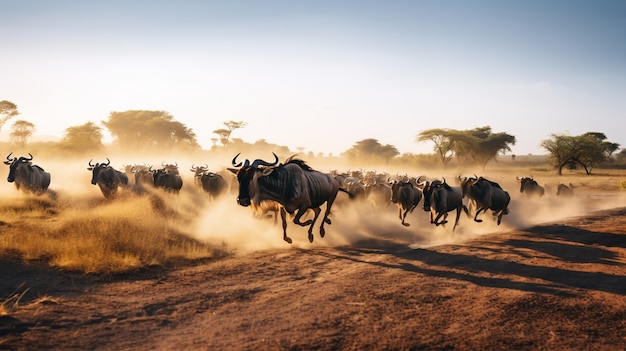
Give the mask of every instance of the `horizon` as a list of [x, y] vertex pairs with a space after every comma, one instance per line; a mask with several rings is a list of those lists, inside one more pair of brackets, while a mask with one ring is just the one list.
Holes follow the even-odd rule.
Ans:
[[[579, 135], [588, 132], [604, 132], [608, 141], [626, 145], [626, 136], [620, 126], [626, 113], [626, 33], [620, 28], [626, 19], [626, 3], [611, 0], [589, 3], [582, 1], [524, 1], [502, 2], [487, 0], [468, 2], [392, 1], [381, 3], [373, 1], [279, 1], [226, 3], [217, 1], [148, 1], [92, 3], [71, 0], [52, 2], [40, 0], [3, 4], [5, 19], [0, 26], [7, 39], [0, 74], [6, 83], [0, 86], [0, 99], [16, 103], [20, 114], [6, 124], [1, 132], [8, 132], [13, 121], [21, 119], [34, 123], [36, 135], [62, 135], [68, 127], [106, 120], [112, 111], [163, 110], [194, 131], [202, 148], [211, 149], [214, 130], [223, 128], [223, 121], [246, 121], [249, 125], [233, 132], [232, 137], [252, 143], [262, 139], [294, 150], [339, 155], [363, 139], [371, 138], [396, 147], [400, 153], [432, 153], [432, 143], [415, 141], [421, 131], [434, 128], [471, 129], [490, 125], [494, 133], [504, 132], [517, 137], [509, 155], [545, 154], [539, 143], [554, 134]], [[112, 141], [104, 127], [105, 140]]]

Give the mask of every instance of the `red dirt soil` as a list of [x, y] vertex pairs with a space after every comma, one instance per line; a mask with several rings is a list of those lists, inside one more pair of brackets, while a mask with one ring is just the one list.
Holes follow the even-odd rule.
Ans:
[[348, 246], [274, 249], [253, 252], [171, 267], [157, 267], [117, 276], [95, 276], [65, 272], [34, 262], [23, 262], [9, 253], [0, 255], [0, 292], [3, 297], [28, 288], [15, 312], [0, 318], [0, 349], [27, 350], [336, 350], [626, 350], [626, 208], [618, 208], [502, 233], [484, 235], [459, 244], [413, 249], [405, 242], [382, 239], [365, 240]]

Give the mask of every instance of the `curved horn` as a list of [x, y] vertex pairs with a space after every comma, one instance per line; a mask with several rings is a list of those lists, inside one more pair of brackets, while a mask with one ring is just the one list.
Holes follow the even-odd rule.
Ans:
[[240, 167], [242, 166], [242, 162], [236, 163], [236, 161], [237, 157], [241, 154], [239, 153], [235, 155], [231, 162], [234, 168], [235, 167]]
[[91, 158], [88, 164], [90, 167], [94, 167], [93, 163], [92, 165], [92, 160]]
[[13, 154], [12, 153], [11, 151], [7, 156], [7, 160], [10, 161], [11, 161], [13, 160], [9, 157]]
[[193, 163], [190, 170], [192, 171], [196, 171], [197, 167], [193, 167], [196, 165], [194, 164]]
[[274, 155], [275, 159], [273, 163], [270, 163], [266, 161], [260, 159], [256, 159], [250, 166], [252, 167], [265, 166], [276, 166], [274, 165], [278, 164], [278, 156], [273, 152], [272, 154]]
[[445, 177], [442, 177], [444, 185], [446, 182]]
[[107, 159], [107, 163], [104, 165], [106, 166], [110, 165], [110, 161], [108, 157], [105, 159]]
[[30, 157], [28, 160], [29, 160], [29, 161], [33, 159], [33, 157], [31, 153], [28, 153]]
[[473, 174], [475, 179], [478, 179], [478, 176], [475, 174]]

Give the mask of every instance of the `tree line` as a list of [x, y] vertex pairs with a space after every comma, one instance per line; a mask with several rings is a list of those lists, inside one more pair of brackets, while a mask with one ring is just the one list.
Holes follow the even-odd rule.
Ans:
[[[165, 111], [129, 110], [121, 112], [111, 112], [106, 120], [100, 122], [114, 138], [114, 143], [121, 148], [134, 151], [168, 149], [195, 150], [201, 149], [194, 131]], [[479, 165], [485, 167], [488, 162], [496, 160], [497, 156], [506, 154], [516, 142], [515, 136], [502, 132], [494, 132], [489, 125], [467, 130], [462, 130], [443, 128], [430, 129], [419, 132], [416, 137], [416, 142], [432, 142], [434, 154], [423, 156], [436, 159], [444, 168], [454, 159], [460, 162]], [[580, 166], [588, 174], [599, 164], [616, 158], [626, 160], [626, 149], [615, 155], [620, 148], [619, 144], [608, 141], [605, 134], [598, 132], [588, 132], [581, 135], [552, 134], [540, 144], [548, 153], [559, 176], [564, 168], [573, 169]], [[93, 122], [88, 122], [84, 124], [67, 128], [57, 146], [64, 151], [81, 154], [102, 151], [106, 147], [103, 143], [103, 127]], [[381, 145], [377, 139], [369, 138], [358, 141], [341, 155], [348, 159], [387, 163], [391, 160], [410, 157], [412, 155], [401, 155], [394, 145]], [[223, 121], [224, 128], [215, 129], [212, 149], [221, 148], [241, 148], [247, 145], [243, 140], [231, 137], [235, 130], [246, 127], [246, 121]], [[10, 135], [12, 143], [24, 146], [35, 131], [35, 125], [25, 120], [17, 120], [13, 123]], [[13, 103], [5, 100], [0, 102], [0, 130], [11, 119], [19, 115], [18, 107]], [[271, 147], [289, 152], [287, 147], [269, 144], [262, 139], [252, 145]]]

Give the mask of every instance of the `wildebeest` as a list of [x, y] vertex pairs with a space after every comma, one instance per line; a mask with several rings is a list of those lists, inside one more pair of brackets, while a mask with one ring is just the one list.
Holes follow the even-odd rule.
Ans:
[[183, 185], [183, 181], [181, 177], [178, 173], [178, 169], [176, 165], [163, 165], [163, 168], [154, 170], [150, 167], [149, 169], [152, 173], [154, 185], [157, 188], [163, 188], [166, 192], [170, 192], [178, 194], [181, 189]]
[[210, 200], [215, 200], [220, 196], [226, 193], [229, 185], [225, 179], [219, 174], [208, 170], [208, 166], [197, 166], [192, 165], [191, 170], [194, 174], [194, 178], [195, 180], [209, 196]]
[[144, 190], [148, 187], [154, 186], [154, 181], [153, 176], [150, 170], [151, 166], [147, 165], [134, 165], [129, 168], [132, 175], [133, 173], [135, 186], [136, 190]]
[[107, 163], [100, 163], [92, 164], [92, 160], [89, 161], [87, 169], [92, 172], [92, 177], [91, 184], [98, 185], [105, 198], [109, 199], [114, 198], [117, 193], [119, 187], [128, 187], [128, 178], [126, 174], [110, 166], [110, 160], [106, 157]]
[[541, 197], [545, 194], [545, 189], [534, 180], [533, 177], [516, 177], [520, 182], [520, 193], [525, 193], [529, 197]]
[[[448, 212], [456, 210], [456, 217], [453, 229], [454, 231], [458, 223], [461, 211], [463, 210], [467, 212], [467, 208], [463, 204], [462, 199], [463, 197], [461, 188], [449, 186], [443, 177], [443, 181], [435, 180], [431, 182], [426, 181], [418, 184], [422, 189], [424, 201], [423, 202], [423, 207], [424, 211], [430, 212], [430, 222], [437, 226], [442, 225], [447, 223]], [[439, 221], [443, 215], [443, 220]]]
[[557, 186], [557, 190], [556, 195], [561, 196], [573, 196], [574, 194], [574, 189], [575, 187], [570, 181], [569, 186], [561, 183]]
[[388, 183], [391, 185], [391, 202], [397, 205], [398, 209], [398, 214], [402, 225], [407, 226], [411, 225], [407, 222], [404, 221], [408, 213], [412, 212], [417, 206], [422, 198], [422, 191], [410, 181], [397, 180], [393, 180]]
[[478, 219], [479, 214], [488, 210], [492, 211], [494, 217], [497, 217], [497, 223], [499, 226], [503, 215], [508, 214], [508, 206], [510, 202], [510, 196], [508, 192], [502, 189], [499, 184], [482, 177], [458, 177], [461, 181], [461, 187], [463, 196], [468, 198], [470, 202], [468, 208], [475, 208], [474, 221], [482, 223], [482, 219]]
[[29, 153], [29, 158], [23, 157], [15, 158], [11, 158], [12, 152], [7, 155], [7, 160], [3, 162], [9, 166], [9, 174], [7, 178], [7, 182], [14, 182], [17, 189], [27, 193], [32, 193], [38, 195], [40, 195], [46, 192], [51, 181], [51, 175], [39, 166], [32, 164], [33, 155]]
[[[279, 204], [282, 221], [283, 233], [283, 239], [288, 243], [292, 243], [292, 239], [287, 236], [286, 229], [287, 225], [286, 218], [286, 212], [291, 215], [295, 224], [302, 226], [308, 226], [308, 240], [313, 243], [314, 237], [312, 233], [313, 227], [321, 211], [321, 206], [326, 202], [326, 210], [320, 226], [320, 236], [325, 237], [324, 223], [332, 224], [328, 217], [333, 203], [339, 190], [348, 192], [344, 189], [340, 188], [338, 183], [331, 175], [314, 170], [302, 160], [293, 157], [288, 158], [284, 164], [278, 164], [278, 156], [274, 154], [275, 160], [271, 163], [263, 160], [257, 159], [251, 163], [247, 160], [237, 163], [238, 153], [232, 160], [233, 168], [228, 169], [237, 176], [239, 184], [239, 191], [237, 199], [238, 204], [245, 207], [252, 205], [259, 206], [265, 202], [275, 203]], [[299, 220], [311, 208], [314, 212], [314, 218], [303, 222]]]

